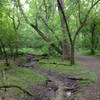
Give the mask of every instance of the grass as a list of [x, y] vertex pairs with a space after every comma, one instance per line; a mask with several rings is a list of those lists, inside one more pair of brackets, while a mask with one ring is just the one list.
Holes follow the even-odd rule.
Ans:
[[3, 79], [1, 71], [2, 72], [5, 68], [5, 66], [2, 62], [0, 65], [0, 85], [5, 85], [3, 84], [8, 85], [14, 84], [12, 85], [18, 85], [24, 88], [29, 88], [27, 87], [32, 86], [42, 82], [46, 80], [47, 79], [43, 76], [37, 73], [32, 71], [33, 70], [25, 69], [27, 68], [18, 67], [16, 64], [12, 63], [10, 67], [9, 65], [9, 67], [5, 73], [6, 80]]
[[99, 58], [100, 58], [100, 50], [95, 50], [95, 54], [91, 54], [90, 50], [86, 49], [82, 50], [80, 50], [79, 53], [81, 54], [93, 56]]
[[[86, 81], [82, 81], [87, 83], [94, 82], [96, 80], [96, 76], [94, 72], [90, 71], [87, 67], [81, 66], [80, 64], [72, 65], [73, 66], [67, 65], [70, 63], [66, 61], [62, 61], [61, 59], [57, 58], [50, 58], [48, 59], [42, 59], [38, 62], [43, 62], [41, 63], [37, 63], [37, 67], [38, 66], [46, 70], [50, 70], [54, 72], [56, 72], [60, 74], [71, 75], [75, 75], [77, 77], [82, 78], [86, 78], [90, 79]], [[58, 64], [48, 64], [50, 63], [54, 63], [55, 62]], [[66, 64], [66, 66], [64, 65], [58, 65], [61, 64]], [[42, 64], [44, 63], [49, 63], [47, 64]]]

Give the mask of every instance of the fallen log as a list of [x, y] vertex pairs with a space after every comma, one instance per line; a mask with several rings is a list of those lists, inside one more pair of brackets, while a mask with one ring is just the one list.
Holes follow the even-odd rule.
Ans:
[[41, 62], [39, 61], [40, 64], [50, 64], [61, 65], [68, 66], [72, 66], [69, 64], [59, 64], [54, 62], [52, 63], [47, 63]]
[[86, 80], [90, 80], [86, 78], [82, 78], [72, 77], [67, 77], [68, 79], [75, 80], [80, 80], [78, 81]]
[[21, 87], [17, 85], [2, 85], [4, 86], [0, 86], [0, 88], [17, 88], [24, 92], [25, 93], [30, 96], [34, 96], [32, 93], [25, 89], [24, 89]]

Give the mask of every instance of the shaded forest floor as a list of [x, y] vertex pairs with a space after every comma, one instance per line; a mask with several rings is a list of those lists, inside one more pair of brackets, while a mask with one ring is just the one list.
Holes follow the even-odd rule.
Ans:
[[[27, 83], [27, 77], [28, 77], [29, 82], [28, 85], [28, 90], [35, 95], [33, 96], [35, 97], [31, 97], [27, 95], [24, 95], [24, 98], [20, 100], [67, 100], [100, 100], [99, 95], [100, 87], [99, 89], [100, 77], [99, 79], [100, 71], [99, 69], [100, 63], [99, 61], [100, 59], [88, 56], [78, 55], [76, 57], [79, 62], [77, 62], [77, 64], [72, 66], [68, 63], [70, 62], [62, 61], [62, 60], [58, 58], [54, 58], [50, 57], [47, 55], [42, 55], [44, 56], [31, 54], [26, 53], [24, 55], [17, 58], [16, 61], [17, 66], [14, 68], [17, 68], [18, 69], [17, 72], [19, 77], [17, 77], [18, 80], [16, 81], [21, 82], [21, 80], [19, 81], [20, 78], [24, 79], [24, 81], [22, 81], [24, 85]], [[31, 75], [32, 79], [35, 79], [33, 83], [39, 80], [41, 81], [41, 77], [45, 80], [41, 83], [37, 85], [32, 85], [32, 81], [30, 80], [29, 80]], [[25, 72], [27, 72], [29, 76], [26, 77], [23, 77], [23, 73], [26, 76]], [[20, 68], [21, 68], [26, 71], [19, 71]], [[8, 74], [10, 75], [11, 74], [12, 79], [13, 77], [11, 73], [15, 71], [10, 71], [12, 72]], [[12, 67], [7, 73], [13, 68], [15, 67]], [[97, 81], [96, 78], [96, 76], [97, 74]], [[30, 87], [29, 85], [30, 83], [31, 85]], [[8, 77], [7, 81], [9, 79]], [[28, 70], [25, 69], [27, 68]], [[21, 85], [23, 86], [22, 83]], [[81, 61], [81, 65], [80, 63]], [[13, 69], [15, 70], [17, 69]], [[31, 74], [30, 72], [31, 70]], [[33, 70], [33, 74], [32, 72]], [[37, 76], [36, 74], [37, 72]], [[96, 74], [95, 76], [95, 72]], [[96, 81], [95, 83], [95, 79]], [[85, 66], [87, 67], [84, 67]], [[13, 74], [14, 76], [14, 73]], [[23, 93], [22, 94], [23, 96]]]
[[[87, 68], [77, 65], [71, 66], [67, 63], [63, 62], [58, 59], [56, 61], [56, 59], [52, 59], [51, 61], [51, 59], [47, 57], [48, 58], [42, 58], [42, 59], [38, 57], [31, 54], [27, 54], [26, 57], [26, 61], [25, 58], [23, 62], [23, 60], [18, 62], [19, 66], [27, 67], [28, 68], [38, 73], [43, 75], [50, 80], [52, 81], [50, 83], [49, 81], [49, 86], [46, 87], [45, 91], [42, 91], [42, 97], [40, 92], [38, 96], [38, 99], [34, 99], [36, 100], [64, 100], [69, 99], [67, 100], [72, 100], [71, 98], [77, 99], [77, 94], [80, 94], [80, 91], [84, 91], [83, 87], [87, 87], [86, 85], [92, 81], [94, 81], [94, 79], [92, 79], [94, 76], [95, 75], [91, 76], [93, 73], [91, 75], [91, 73]], [[80, 80], [69, 79], [69, 77], [70, 77], [87, 78], [91, 80], [84, 80], [80, 81]], [[25, 100], [31, 100], [31, 99], [33, 100], [33, 98], [29, 99], [28, 98]], [[50, 89], [49, 91], [47, 90]], [[81, 100], [80, 98], [79, 100]], [[58, 60], [58, 63], [57, 61]], [[72, 96], [69, 96], [70, 95]]]

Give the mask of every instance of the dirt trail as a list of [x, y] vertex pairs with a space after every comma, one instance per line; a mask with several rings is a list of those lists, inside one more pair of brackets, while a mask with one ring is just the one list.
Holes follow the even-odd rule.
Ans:
[[[52, 72], [49, 70], [45, 70], [41, 68], [36, 66], [35, 64], [38, 59], [38, 57], [31, 54], [26, 54], [25, 57], [26, 55], [26, 60], [19, 62], [18, 65], [21, 66], [28, 68], [44, 76], [50, 80], [52, 80], [53, 84], [52, 83], [53, 88], [49, 87], [51, 88], [47, 88], [46, 86], [46, 88], [51, 90], [52, 88], [53, 92], [53, 95], [51, 95], [51, 92], [50, 95], [48, 91], [48, 95], [44, 94], [45, 97], [48, 97], [53, 96], [51, 97], [53, 98], [45, 99], [40, 99], [43, 100], [65, 100], [78, 91], [80, 87], [79, 85], [80, 85], [78, 81], [69, 79], [68, 76], [64, 75], [61, 75], [57, 73], [53, 72]], [[71, 91], [67, 90], [68, 86], [70, 88], [73, 86], [75, 85], [74, 89], [70, 90]], [[59, 88], [55, 91], [54, 87], [55, 89], [55, 87]]]
[[63, 85], [60, 81], [59, 84], [59, 88], [57, 92], [58, 92], [55, 100], [64, 100], [64, 90], [63, 92], [64, 88]]
[[79, 99], [82, 100], [100, 100], [100, 58], [96, 58], [91, 56], [79, 55], [76, 56], [76, 57], [78, 60], [79, 61], [85, 66], [89, 68], [91, 70], [95, 72], [97, 76], [97, 79], [95, 83], [91, 84], [88, 88], [89, 89], [86, 89], [85, 93], [82, 95], [84, 95], [83, 98]]
[[53, 100], [65, 100], [64, 95], [64, 89], [65, 87], [63, 82], [62, 82], [58, 79], [56, 79], [56, 78], [49, 75], [47, 75], [49, 74], [40, 70], [42, 69], [39, 70], [38, 68], [34, 68], [33, 70], [43, 75], [49, 79], [55, 82], [58, 87], [57, 94], [56, 92], [56, 97], [53, 98]]
[[[70, 96], [66, 93], [68, 93], [66, 89], [65, 91], [66, 86], [67, 88], [72, 86], [72, 85], [76, 83], [77, 84], [75, 90], [75, 92], [78, 91], [77, 85], [78, 85], [75, 80], [71, 80], [67, 78], [68, 76], [57, 74], [59, 73], [52, 72], [48, 70], [48, 71], [36, 66], [35, 63], [36, 59], [38, 59], [38, 57], [31, 54], [26, 54], [25, 57], [26, 55], [26, 60], [19, 62], [18, 63], [19, 66], [22, 66], [30, 69], [38, 73], [43, 75], [50, 80], [52, 80], [53, 83], [54, 81], [53, 86], [54, 84], [57, 85], [52, 88], [55, 88], [57, 86], [58, 87], [57, 91], [56, 91], [52, 89], [54, 91], [54, 95], [52, 99], [47, 99], [50, 100], [67, 100], [65, 99], [69, 97]], [[70, 91], [70, 92], [74, 91], [74, 89]], [[72, 94], [71, 92], [70, 94]], [[46, 98], [45, 100], [47, 100]]]

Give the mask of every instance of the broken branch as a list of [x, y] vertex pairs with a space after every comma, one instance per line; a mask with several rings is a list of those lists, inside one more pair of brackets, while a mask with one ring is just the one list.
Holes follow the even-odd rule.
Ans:
[[18, 88], [19, 89], [30, 96], [35, 96], [33, 94], [25, 89], [24, 89], [21, 87], [17, 85], [2, 85], [4, 86], [0, 86], [0, 88]]

